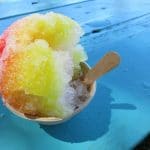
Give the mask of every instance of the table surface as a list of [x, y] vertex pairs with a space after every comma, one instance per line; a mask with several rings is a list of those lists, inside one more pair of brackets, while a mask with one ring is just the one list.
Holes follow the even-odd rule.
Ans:
[[0, 33], [16, 20], [21, 18], [27, 14], [36, 12], [43, 13], [51, 11], [62, 13], [78, 21], [85, 31], [85, 34], [81, 40], [82, 44], [85, 48], [89, 57], [88, 62], [92, 67], [108, 50], [115, 50], [121, 55], [121, 62], [120, 66], [97, 81], [97, 91], [92, 101], [84, 111], [67, 122], [63, 124], [52, 126], [46, 126], [21, 119], [9, 112], [0, 101], [0, 150], [41, 150], [45, 149], [56, 150], [130, 150], [150, 131], [150, 119], [149, 115], [150, 111], [150, 31], [150, 0], [118, 0], [120, 1], [112, 0], [76, 0], [70, 1], [54, 0], [49, 2], [47, 1], [29, 1], [16, 0], [13, 4], [9, 1], [4, 3], [2, 0], [0, 2]]

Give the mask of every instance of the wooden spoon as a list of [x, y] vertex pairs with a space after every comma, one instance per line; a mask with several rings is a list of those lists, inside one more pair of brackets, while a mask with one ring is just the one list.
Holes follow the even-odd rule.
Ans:
[[120, 57], [117, 53], [112, 51], [113, 52], [109, 52], [101, 59], [100, 60], [92, 69], [88, 70], [84, 77], [83, 82], [85, 84], [90, 85], [99, 78], [103, 75], [111, 70], [117, 66], [120, 62]]

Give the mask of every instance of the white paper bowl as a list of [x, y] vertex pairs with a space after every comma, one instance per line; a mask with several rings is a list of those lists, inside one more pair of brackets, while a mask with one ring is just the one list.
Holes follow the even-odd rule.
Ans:
[[[84, 102], [85, 103], [81, 105], [79, 109], [69, 116], [65, 118], [61, 119], [62, 118], [50, 117], [42, 117], [34, 119], [29, 118], [27, 117], [22, 113], [18, 111], [17, 111], [7, 103], [5, 103], [6, 107], [13, 113], [18, 116], [25, 119], [36, 122], [41, 124], [50, 125], [59, 124], [64, 122], [70, 119], [77, 114], [83, 110], [89, 103], [92, 99], [95, 94], [96, 90], [96, 82], [94, 82], [92, 86], [91, 84], [91, 89], [89, 98]], [[83, 63], [85, 68], [88, 69], [90, 69], [90, 67], [87, 63]]]

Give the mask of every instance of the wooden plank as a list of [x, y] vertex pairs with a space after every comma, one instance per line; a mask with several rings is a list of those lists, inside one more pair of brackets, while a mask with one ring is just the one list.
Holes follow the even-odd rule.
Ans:
[[[147, 15], [132, 21], [128, 22], [105, 29], [98, 33], [87, 35], [83, 40], [83, 44], [88, 52], [89, 60], [88, 62], [93, 66], [99, 59], [99, 57], [103, 55], [110, 50], [116, 50], [120, 54], [121, 58], [121, 64], [118, 69], [115, 70], [98, 81], [98, 88], [97, 95], [94, 100], [103, 102], [96, 103], [100, 106], [102, 116], [105, 118], [101, 123], [105, 126], [107, 114], [103, 108], [107, 102], [104, 102], [107, 98], [105, 96], [101, 96], [102, 89], [99, 88], [105, 85], [111, 92], [111, 98], [114, 98], [112, 102], [109, 101], [111, 104], [106, 106], [111, 108], [111, 123], [108, 132], [93, 144], [89, 147], [94, 150], [101, 149], [108, 149], [127, 150], [132, 148], [134, 144], [139, 142], [144, 136], [150, 132], [149, 106], [150, 104], [149, 100], [150, 84], [150, 58], [149, 60], [150, 53], [149, 49], [150, 45], [150, 40], [149, 36], [150, 32], [150, 15]], [[122, 105], [124, 103], [133, 105], [136, 109], [132, 111], [127, 109]], [[114, 103], [121, 110], [116, 110], [112, 104]], [[108, 95], [109, 91], [106, 95]], [[102, 94], [105, 95], [105, 93]]]
[[4, 19], [9, 18], [15, 16], [27, 14], [44, 10], [49, 10], [49, 9], [61, 7], [74, 4], [79, 3], [81, 3], [87, 1], [91, 1], [89, 0], [70, 0], [72, 1], [66, 0], [60, 0], [54, 1], [56, 0], [48, 1], [49, 0], [45, 1], [31, 0], [28, 0], [24, 1], [10, 2], [6, 2], [0, 3], [0, 11], [1, 11], [0, 15], [0, 19]]
[[[83, 27], [87, 35], [93, 32], [97, 32], [106, 28], [109, 27], [126, 22], [131, 21], [138, 18], [146, 15], [149, 14], [149, 9], [150, 1], [146, 0], [142, 3], [139, 1], [135, 3], [135, 1], [130, 2], [130, 5], [124, 5], [124, 7], [120, 8], [121, 4], [122, 3], [116, 5], [112, 0], [110, 1], [105, 1], [95, 0], [93, 1], [89, 1], [81, 3], [76, 3], [76, 4], [63, 7], [50, 9], [45, 11], [41, 11], [38, 13], [45, 13], [51, 11], [62, 13], [68, 16], [69, 16], [79, 22]], [[19, 16], [9, 18], [5, 18], [1, 19], [0, 28], [0, 33], [8, 26], [13, 22], [18, 19], [26, 15], [21, 15]]]

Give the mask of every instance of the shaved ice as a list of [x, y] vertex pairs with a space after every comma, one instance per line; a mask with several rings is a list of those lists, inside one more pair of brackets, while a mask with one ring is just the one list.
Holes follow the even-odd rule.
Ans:
[[86, 61], [87, 57], [83, 47], [79, 44], [80, 38], [83, 34], [83, 32], [79, 24], [68, 17], [57, 13], [50, 12], [46, 14], [33, 14], [23, 18], [15, 22], [3, 32], [3, 33], [0, 37], [0, 92], [3, 99], [7, 103], [15, 109], [20, 112], [26, 115], [42, 117], [59, 117], [63, 118], [73, 113], [74, 109], [73, 103], [75, 102], [75, 98], [77, 94], [77, 90], [73, 89], [72, 83], [78, 78], [78, 74], [81, 72], [80, 63]]

